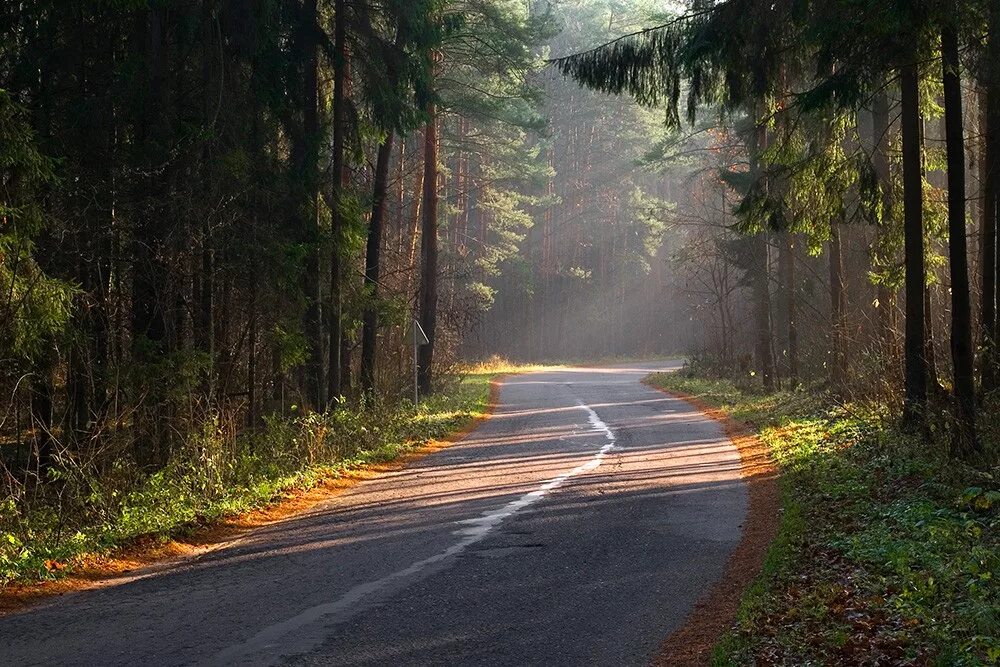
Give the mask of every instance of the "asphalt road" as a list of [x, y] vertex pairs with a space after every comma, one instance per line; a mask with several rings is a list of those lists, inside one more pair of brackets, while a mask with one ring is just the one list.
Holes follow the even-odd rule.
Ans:
[[738, 540], [747, 504], [746, 486], [740, 479], [738, 453], [716, 424], [687, 404], [644, 386], [640, 381], [650, 370], [671, 365], [660, 363], [609, 368], [572, 369], [516, 376], [504, 382], [496, 414], [465, 439], [398, 472], [371, 479], [306, 514], [255, 531], [232, 544], [192, 560], [89, 591], [72, 594], [0, 620], [0, 665], [398, 665], [402, 664], [551, 665], [646, 665], [670, 632], [681, 625], [700, 594], [718, 578]]

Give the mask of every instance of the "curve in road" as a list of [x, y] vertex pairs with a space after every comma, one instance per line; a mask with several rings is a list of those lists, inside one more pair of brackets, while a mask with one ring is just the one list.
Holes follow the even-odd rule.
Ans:
[[0, 620], [0, 663], [7, 665], [247, 665], [523, 664], [608, 665], [649, 664], [666, 636], [682, 625], [698, 599], [719, 577], [740, 538], [748, 494], [740, 473], [740, 455], [718, 425], [689, 404], [642, 385], [646, 374], [677, 365], [660, 363], [598, 368], [569, 368], [510, 377], [502, 385], [495, 414], [466, 438], [404, 469], [368, 481], [302, 515], [258, 530], [202, 557], [100, 589], [73, 594]]

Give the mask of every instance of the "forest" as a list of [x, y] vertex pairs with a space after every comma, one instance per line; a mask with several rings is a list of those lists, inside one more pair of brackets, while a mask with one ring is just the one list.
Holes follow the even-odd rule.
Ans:
[[985, 664], [999, 659], [1000, 485], [1000, 100], [1000, 4], [995, 0], [185, 0], [21, 0], [0, 7], [0, 586], [54, 578], [82, 558], [249, 510], [352, 466], [390, 459], [414, 444], [445, 437], [488, 409], [490, 379], [533, 366], [685, 357], [684, 370], [649, 380], [675, 393], [694, 395], [748, 424], [768, 444], [781, 472], [783, 515], [763, 582], [716, 654], [723, 664]]
[[[792, 1], [763, 10], [752, 3], [728, 2], [693, 6], [691, 12], [585, 53], [555, 61], [560, 70], [595, 90], [629, 94], [643, 104], [664, 106], [667, 127], [683, 128], [679, 107], [683, 96], [686, 125], [704, 122], [704, 115], [721, 114], [723, 121], [711, 127], [707, 147], [715, 163], [707, 162], [690, 210], [681, 213], [707, 223], [686, 242], [685, 260], [704, 297], [702, 321], [715, 340], [703, 350], [707, 363], [751, 370], [765, 391], [826, 375], [831, 391], [851, 394], [881, 392], [900, 399], [903, 422], [915, 429], [927, 428], [932, 410], [947, 406], [954, 453], [970, 457], [983, 450], [976, 426], [977, 407], [996, 386], [997, 169], [997, 28], [1000, 12], [991, 2], [801, 5]], [[665, 161], [683, 153], [688, 137], [680, 137]], [[752, 348], [734, 343], [743, 336], [753, 341]], [[800, 326], [823, 318], [826, 326]]]

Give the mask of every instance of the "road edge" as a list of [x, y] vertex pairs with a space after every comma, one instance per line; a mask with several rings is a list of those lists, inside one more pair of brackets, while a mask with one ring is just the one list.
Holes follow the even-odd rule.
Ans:
[[739, 451], [741, 465], [741, 476], [747, 483], [748, 507], [740, 540], [728, 559], [722, 576], [697, 602], [682, 626], [671, 633], [663, 643], [652, 662], [657, 667], [697, 666], [710, 664], [715, 645], [736, 620], [744, 592], [761, 572], [770, 545], [777, 534], [780, 521], [781, 502], [777, 467], [768, 448], [747, 425], [731, 418], [722, 410], [707, 404], [696, 396], [664, 389], [651, 383], [648, 376], [641, 383], [673, 398], [686, 402], [721, 425], [724, 433]]
[[388, 461], [363, 465], [344, 471], [343, 475], [324, 480], [311, 487], [295, 490], [259, 508], [229, 516], [198, 527], [191, 534], [180, 537], [141, 536], [132, 543], [106, 553], [85, 558], [71, 573], [62, 578], [0, 588], [0, 618], [16, 614], [66, 594], [93, 590], [154, 575], [173, 566], [182, 564], [233, 544], [260, 528], [297, 518], [311, 511], [321, 504], [339, 496], [366, 480], [403, 469], [465, 438], [493, 416], [499, 404], [500, 391], [504, 381], [514, 373], [501, 373], [490, 379], [487, 403], [482, 414], [472, 418], [463, 426], [441, 438], [431, 440]]

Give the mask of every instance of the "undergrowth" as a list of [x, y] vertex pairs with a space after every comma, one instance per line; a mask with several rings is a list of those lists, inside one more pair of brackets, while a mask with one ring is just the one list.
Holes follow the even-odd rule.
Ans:
[[679, 374], [654, 375], [652, 381], [663, 388], [697, 396], [753, 428], [770, 448], [781, 473], [782, 509], [779, 534], [770, 549], [762, 575], [745, 594], [736, 626], [717, 646], [714, 665], [780, 664], [789, 665], [979, 665], [1000, 664], [1000, 493], [993, 463], [972, 467], [947, 457], [947, 443], [936, 437], [928, 442], [901, 433], [885, 408], [838, 403], [819, 389], [761, 395], [724, 380], [711, 380]]
[[150, 474], [126, 457], [99, 466], [67, 458], [49, 472], [50, 481], [31, 489], [14, 487], [0, 499], [0, 586], [63, 576], [87, 555], [104, 553], [146, 536], [167, 538], [224, 517], [267, 505], [293, 489], [304, 489], [353, 467], [385, 461], [463, 427], [488, 408], [489, 381], [499, 373], [525, 370], [495, 359], [489, 363], [467, 368], [416, 407], [409, 402], [391, 405], [373, 403], [321, 413], [272, 417], [256, 432], [234, 436], [215, 420], [208, 420], [198, 432], [189, 435], [165, 466]]

